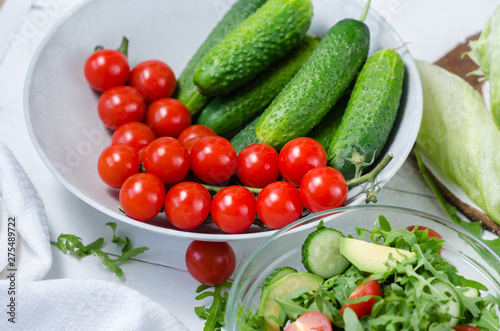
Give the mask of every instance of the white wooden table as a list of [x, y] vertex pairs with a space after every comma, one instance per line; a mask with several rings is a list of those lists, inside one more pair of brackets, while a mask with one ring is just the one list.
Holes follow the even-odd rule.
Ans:
[[[0, 43], [6, 42], [2, 37], [13, 40], [4, 55], [0, 54], [0, 140], [6, 143], [24, 167], [40, 194], [47, 210], [51, 239], [55, 240], [60, 233], [71, 233], [79, 235], [87, 242], [106, 235], [109, 228], [103, 224], [113, 220], [81, 201], [60, 184], [45, 166], [32, 145], [25, 125], [23, 113], [23, 85], [29, 63], [37, 46], [47, 32], [61, 16], [72, 8], [79, 0], [38, 1], [25, 15], [20, 9], [15, 13], [18, 17], [17, 24], [0, 19]], [[193, 310], [200, 302], [195, 301], [195, 289], [199, 284], [191, 278], [185, 269], [184, 253], [190, 241], [153, 234], [126, 224], [118, 223], [119, 235], [130, 237], [136, 247], [145, 245], [150, 249], [136, 260], [123, 265], [125, 280], [119, 280], [97, 260], [91, 257], [80, 260], [63, 254], [53, 247], [53, 266], [46, 278], [94, 278], [120, 283], [135, 289], [161, 304], [180, 319], [191, 330], [201, 330], [203, 322], [198, 319]], [[467, 37], [479, 32], [498, 3], [492, 0], [372, 0], [372, 8], [387, 18], [408, 44], [415, 58], [433, 62]], [[390, 182], [384, 187], [379, 195], [379, 204], [400, 206], [421, 210], [446, 218], [446, 215], [412, 163], [408, 160]], [[259, 242], [232, 242], [240, 263]], [[16, 2], [18, 7], [27, 6], [20, 3], [30, 0], [6, 0], [6, 4]], [[220, 1], [213, 0], [214, 7], [233, 2], [229, 0]], [[106, 246], [104, 250], [112, 252], [112, 246]]]

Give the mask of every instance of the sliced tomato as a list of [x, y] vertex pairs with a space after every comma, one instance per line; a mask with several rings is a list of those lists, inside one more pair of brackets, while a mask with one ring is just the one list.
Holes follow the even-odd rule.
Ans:
[[[442, 239], [442, 237], [440, 234], [433, 230], [427, 227], [419, 225], [418, 228], [419, 232], [420, 230], [423, 231], [428, 230], [428, 237], [429, 239], [432, 238]], [[409, 226], [408, 225], [407, 230], [411, 232], [416, 227], [414, 226]]]
[[[348, 298], [348, 302], [349, 301], [355, 300], [365, 296], [382, 296], [382, 290], [377, 280], [372, 280], [365, 283], [360, 284], [351, 294]], [[359, 318], [366, 315], [370, 314], [373, 306], [377, 301], [374, 297], [367, 300], [355, 303], [345, 302], [340, 310], [340, 314], [343, 315], [345, 309], [350, 308], [354, 311]]]
[[454, 330], [457, 331], [479, 331], [481, 330], [477, 328], [469, 325], [459, 325], [451, 328]]
[[332, 331], [332, 327], [330, 322], [327, 317], [323, 314], [319, 312], [309, 312], [302, 315], [294, 322], [286, 327], [283, 331]]

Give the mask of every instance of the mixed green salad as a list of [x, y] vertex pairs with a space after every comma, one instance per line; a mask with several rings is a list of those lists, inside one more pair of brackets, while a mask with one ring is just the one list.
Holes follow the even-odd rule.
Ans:
[[[497, 313], [499, 299], [488, 292], [488, 288], [483, 284], [459, 275], [457, 269], [440, 255], [444, 241], [435, 231], [418, 225], [405, 229], [392, 229], [386, 218], [380, 215], [372, 230], [355, 228], [358, 238], [345, 238], [343, 234], [320, 223], [317, 230], [309, 235], [302, 247], [302, 262], [307, 272], [300, 272], [290, 267], [280, 268], [267, 277], [263, 285], [259, 304], [254, 312], [243, 306], [238, 313], [238, 326], [240, 330], [343, 330], [500, 330], [500, 325]], [[320, 319], [327, 320], [329, 325], [321, 324]]]

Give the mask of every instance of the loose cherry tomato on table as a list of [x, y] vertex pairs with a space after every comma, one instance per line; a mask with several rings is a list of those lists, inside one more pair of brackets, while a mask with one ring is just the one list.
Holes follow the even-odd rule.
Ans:
[[100, 97], [98, 103], [98, 114], [104, 125], [112, 130], [116, 130], [119, 126], [128, 122], [141, 122], [145, 116], [146, 108], [143, 97], [142, 96], [137, 89], [129, 86], [116, 86], [105, 91]]
[[452, 327], [453, 330], [458, 331], [479, 331], [481, 330], [477, 328], [469, 325], [460, 325]]
[[231, 143], [225, 138], [218, 136], [210, 136], [200, 139], [192, 148], [190, 154], [191, 164], [191, 168], [196, 176], [203, 181], [207, 183], [214, 184], [222, 183], [229, 179], [235, 172], [238, 166], [237, 154]]
[[272, 147], [265, 144], [257, 143], [245, 147], [238, 155], [238, 167], [236, 173], [241, 183], [246, 186], [253, 187], [262, 188], [269, 184], [274, 182], [278, 179], [279, 173], [278, 162], [279, 156], [277, 151]]
[[147, 221], [152, 219], [158, 214], [164, 203], [166, 193], [165, 186], [159, 178], [149, 173], [138, 173], [127, 178], [120, 189], [119, 198], [120, 204], [127, 216], [139, 221]]
[[[428, 237], [429, 239], [432, 238], [442, 239], [442, 237], [440, 234], [433, 230], [424, 226], [420, 226], [419, 224], [418, 229], [418, 231], [423, 231], [427, 230], [428, 232]], [[410, 232], [414, 230], [415, 226], [408, 226], [407, 229]]]
[[167, 136], [177, 138], [182, 131], [191, 125], [191, 116], [188, 110], [183, 103], [175, 99], [169, 98], [163, 98], [157, 100], [150, 104], [146, 112], [144, 121], [153, 131], [157, 137]]
[[348, 193], [348, 188], [345, 179], [341, 173], [335, 169], [327, 166], [323, 166], [312, 169], [305, 174], [300, 185], [300, 194], [302, 202], [306, 208], [313, 212], [318, 212], [342, 206], [347, 199]]
[[211, 136], [215, 136], [217, 135], [212, 129], [207, 126], [196, 124], [187, 127], [179, 134], [178, 139], [184, 146], [190, 152], [193, 146], [200, 140], [205, 137]]
[[251, 226], [256, 216], [256, 203], [254, 195], [245, 187], [233, 185], [224, 188], [215, 195], [212, 201], [211, 208], [211, 215], [216, 225], [223, 231], [227, 233], [235, 234], [243, 232]]
[[101, 153], [98, 160], [97, 170], [100, 177], [108, 186], [119, 189], [127, 178], [139, 172], [140, 165], [140, 161], [135, 149], [130, 146], [123, 144], [115, 144], [105, 148]]
[[150, 173], [156, 176], [166, 185], [170, 185], [178, 183], [187, 175], [190, 167], [190, 163], [189, 154], [182, 144], [176, 139], [171, 137], [160, 137], [149, 144], [144, 151], [143, 160], [144, 167], [147, 173]]
[[284, 145], [279, 154], [279, 170], [285, 180], [286, 180], [297, 186], [299, 186], [304, 175], [310, 170], [316, 167], [322, 166], [326, 166], [327, 162], [326, 152], [320, 143], [311, 138], [305, 137], [301, 137], [299, 138], [295, 138]]
[[180, 229], [186, 230], [190, 230], [195, 228], [202, 224], [207, 217], [210, 211], [211, 197], [207, 189], [198, 183], [194, 182], [181, 182], [172, 187], [166, 195], [164, 207], [167, 218], [173, 225]]
[[328, 318], [323, 314], [319, 312], [313, 311], [314, 312], [309, 312], [302, 315], [294, 322], [287, 326], [283, 331], [332, 331], [332, 327], [330, 322]]
[[256, 201], [257, 211], [260, 220], [268, 227], [272, 229], [279, 229], [297, 220], [301, 217], [303, 209], [299, 191], [295, 186], [288, 182], [281, 181], [277, 181], [266, 186], [259, 194]]
[[187, 268], [192, 277], [203, 284], [211, 286], [220, 284], [227, 280], [235, 270], [236, 260], [234, 252], [231, 246], [225, 242], [215, 242], [193, 241], [188, 247], [185, 256], [185, 260]]
[[111, 144], [123, 143], [132, 147], [138, 152], [145, 147], [151, 142], [156, 139], [154, 132], [146, 124], [139, 122], [128, 122], [118, 127], [114, 132], [112, 136]]
[[130, 73], [129, 81], [129, 85], [137, 88], [144, 97], [147, 104], [149, 104], [159, 99], [173, 96], [176, 86], [176, 78], [171, 68], [165, 63], [159, 60], [148, 60], [140, 63], [135, 66]]
[[[355, 288], [348, 298], [348, 301], [358, 299], [364, 296], [382, 296], [382, 290], [377, 280], [372, 280], [361, 284]], [[374, 298], [370, 298], [370, 299], [356, 303], [351, 303], [347, 302], [342, 305], [340, 312], [342, 316], [346, 308], [351, 308], [359, 318], [366, 315], [370, 315], [373, 305], [378, 301]]]
[[[129, 78], [130, 70], [129, 64], [126, 56], [120, 50], [104, 49], [100, 49], [91, 54], [87, 59], [84, 66], [84, 74], [91, 87], [101, 92], [113, 87], [126, 84]], [[120, 48], [121, 49], [126, 52], [128, 41], [125, 37]]]

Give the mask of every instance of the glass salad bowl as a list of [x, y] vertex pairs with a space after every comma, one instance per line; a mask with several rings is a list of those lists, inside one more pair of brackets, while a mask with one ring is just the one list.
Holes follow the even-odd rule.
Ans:
[[424, 212], [392, 206], [385, 206], [365, 205], [344, 207], [310, 215], [278, 231], [269, 238], [254, 251], [238, 271], [230, 291], [226, 308], [226, 327], [228, 331], [239, 330], [237, 323], [238, 313], [241, 309], [255, 311], [259, 303], [262, 285], [265, 279], [278, 268], [287, 267], [295, 268], [299, 272], [306, 271], [301, 261], [301, 254], [302, 246], [308, 235], [315, 230], [320, 221], [324, 221], [324, 226], [339, 231], [346, 237], [351, 235], [358, 239], [355, 227], [363, 228], [371, 231], [380, 215], [384, 216], [390, 224], [392, 229], [406, 228], [415, 225], [424, 226], [437, 232], [445, 242], [440, 252], [441, 256], [458, 270], [458, 274], [468, 279], [479, 282], [489, 289], [481, 294], [491, 294], [496, 297], [500, 297], [500, 257], [482, 241], [467, 231], [448, 221]]

